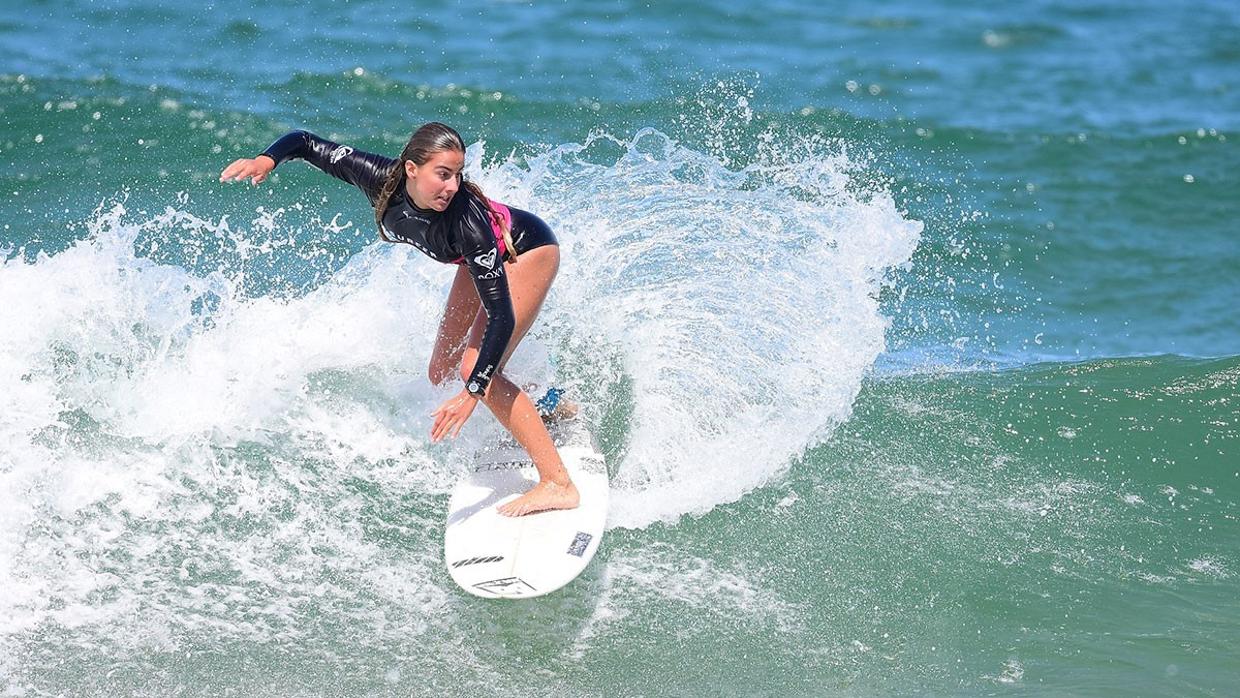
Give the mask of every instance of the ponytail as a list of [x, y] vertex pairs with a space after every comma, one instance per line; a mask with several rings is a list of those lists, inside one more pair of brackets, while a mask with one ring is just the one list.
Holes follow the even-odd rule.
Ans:
[[383, 225], [382, 221], [388, 207], [390, 199], [399, 186], [403, 185], [405, 178], [405, 173], [402, 160], [395, 163], [381, 188], [375, 206], [375, 221], [378, 228], [380, 239], [386, 242], [396, 242], [389, 238]]

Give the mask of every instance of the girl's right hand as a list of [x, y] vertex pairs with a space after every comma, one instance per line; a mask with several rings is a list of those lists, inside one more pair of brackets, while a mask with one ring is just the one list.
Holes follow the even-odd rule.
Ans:
[[265, 155], [261, 155], [252, 159], [243, 158], [235, 161], [223, 170], [220, 176], [220, 181], [239, 180], [251, 179], [253, 185], [257, 185], [266, 179], [276, 166], [273, 159]]

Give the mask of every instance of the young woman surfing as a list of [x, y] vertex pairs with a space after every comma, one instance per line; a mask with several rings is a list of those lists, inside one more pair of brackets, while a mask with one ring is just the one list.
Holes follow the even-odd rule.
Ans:
[[465, 383], [464, 389], [433, 411], [432, 441], [457, 436], [479, 402], [483, 402], [529, 454], [539, 473], [540, 482], [519, 498], [498, 508], [501, 515], [518, 516], [544, 510], [575, 508], [580, 498], [531, 399], [502, 373], [504, 365], [534, 321], [556, 275], [560, 257], [558, 243], [548, 226], [537, 215], [488, 200], [476, 185], [463, 179], [465, 144], [456, 130], [434, 121], [418, 127], [396, 160], [331, 142], [304, 131], [294, 131], [279, 139], [254, 159], [238, 159], [222, 171], [220, 181], [250, 179], [255, 186], [265, 180], [279, 163], [301, 158], [322, 171], [362, 189], [375, 211], [375, 220], [383, 241], [409, 243], [439, 262], [459, 265], [444, 311], [430, 361], [429, 378], [438, 386], [457, 373]]

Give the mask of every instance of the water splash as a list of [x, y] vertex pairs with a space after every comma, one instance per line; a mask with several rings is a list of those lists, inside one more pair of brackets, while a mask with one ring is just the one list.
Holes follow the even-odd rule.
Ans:
[[888, 191], [861, 186], [854, 175], [865, 168], [864, 158], [852, 158], [845, 143], [809, 137], [782, 144], [769, 137], [757, 160], [737, 171], [650, 128], [624, 139], [598, 132], [581, 144], [564, 145], [524, 163], [504, 162], [482, 173], [483, 184], [499, 198], [541, 212], [559, 233], [565, 249], [562, 271], [546, 313], [563, 375], [607, 418], [609, 396], [628, 395], [619, 423], [625, 433], [618, 448], [611, 526], [634, 527], [706, 512], [770, 481], [847, 417], [865, 372], [883, 349], [887, 323], [876, 298], [890, 271], [907, 263], [919, 239], [921, 225], [902, 216]]
[[[461, 441], [449, 448], [427, 444], [428, 414], [444, 393], [427, 385], [425, 368], [452, 272], [403, 246], [369, 243], [347, 255], [318, 242], [348, 228], [347, 222], [308, 220], [297, 210], [262, 211], [241, 226], [205, 216], [185, 197], [159, 215], [134, 214], [121, 202], [101, 207], [87, 222], [88, 235], [56, 255], [11, 256], [0, 267], [0, 399], [0, 495], [9, 503], [0, 514], [0, 647], [10, 668], [48, 666], [68, 644], [83, 658], [170, 655], [205, 635], [214, 642], [294, 646], [328, 659], [366, 648], [387, 663], [389, 646], [413, 631], [443, 636], [424, 651], [441, 655], [472, 632], [443, 621], [455, 600], [440, 570], [438, 529], [447, 492], [474, 448], [500, 435], [494, 420], [480, 412]], [[882, 348], [886, 323], [876, 299], [891, 270], [909, 260], [921, 226], [901, 216], [888, 192], [859, 186], [853, 174], [866, 163], [829, 141], [768, 142], [762, 157], [738, 170], [647, 128], [625, 138], [603, 133], [529, 157], [482, 166], [482, 146], [470, 148], [469, 169], [493, 197], [538, 212], [554, 226], [564, 247], [564, 265], [541, 320], [509, 366], [515, 378], [560, 382], [578, 397], [608, 450], [617, 483], [611, 525], [633, 528], [709, 511], [769, 482], [848, 416], [863, 376]], [[289, 275], [302, 249], [307, 256], [341, 259], [330, 275]], [[464, 671], [462, 682], [494, 679]]]

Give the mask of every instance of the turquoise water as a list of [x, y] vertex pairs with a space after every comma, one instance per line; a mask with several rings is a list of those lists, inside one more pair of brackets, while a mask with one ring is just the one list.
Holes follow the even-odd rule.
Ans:
[[[7, 695], [823, 695], [1230, 695], [1240, 666], [1240, 323], [1232, 305], [1239, 295], [1240, 13], [1232, 3], [1035, 2], [1012, 6], [787, 2], [745, 9], [707, 3], [483, 3], [422, 9], [404, 4], [280, 4], [32, 3], [0, 9], [0, 491], [0, 689]], [[471, 143], [467, 169], [491, 196], [546, 217], [563, 241], [564, 265], [542, 317], [509, 369], [524, 381], [561, 383], [580, 400], [608, 458], [614, 486], [609, 536], [586, 575], [558, 595], [520, 604], [485, 602], [458, 591], [441, 565], [441, 527], [450, 488], [472, 453], [500, 435], [493, 418], [479, 413], [456, 444], [428, 444], [429, 412], [445, 395], [428, 386], [424, 370], [452, 272], [398, 246], [378, 244], [364, 197], [300, 164], [288, 165], [261, 188], [217, 183], [219, 169], [297, 127], [390, 155], [422, 120], [450, 121]]]

